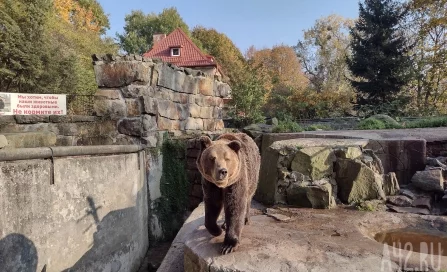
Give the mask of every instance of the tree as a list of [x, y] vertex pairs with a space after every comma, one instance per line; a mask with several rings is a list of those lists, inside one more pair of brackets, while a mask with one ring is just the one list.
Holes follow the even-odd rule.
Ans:
[[293, 48], [285, 45], [277, 45], [269, 49], [256, 50], [253, 46], [247, 52], [251, 56], [248, 62], [252, 67], [257, 67], [262, 66], [266, 74], [261, 77], [264, 87], [267, 91], [267, 101], [264, 107], [264, 111], [269, 115], [274, 115], [278, 116], [278, 112], [290, 111], [289, 98], [295, 91], [305, 89], [309, 83], [302, 70], [302, 68]]
[[447, 71], [445, 68], [447, 64], [447, 0], [429, 1], [413, 0], [408, 3], [408, 8], [410, 12], [410, 22], [407, 29], [410, 36], [416, 45], [412, 52], [414, 63], [414, 70], [416, 75], [410, 87], [411, 92], [414, 93], [416, 109], [418, 113], [425, 114], [434, 114], [444, 110], [447, 99]]
[[246, 62], [241, 52], [225, 34], [219, 32], [214, 29], [207, 29], [201, 26], [196, 26], [192, 32], [192, 37], [199, 41], [202, 45], [204, 50], [215, 58], [217, 62], [222, 68], [223, 72], [228, 79], [231, 86], [236, 85], [244, 81], [244, 71]]
[[112, 43], [110, 39], [101, 39], [99, 29], [79, 28], [74, 22], [61, 20], [62, 15], [56, 5], [58, 3], [45, 0], [5, 0], [0, 3], [0, 28], [7, 31], [0, 31], [0, 90], [7, 92], [42, 93], [93, 94], [97, 89], [91, 58], [92, 53], [114, 53], [118, 50]]
[[346, 58], [350, 53], [349, 47], [350, 37], [347, 32], [353, 24], [352, 20], [344, 18], [335, 14], [318, 19], [312, 27], [304, 32], [304, 39], [299, 41], [295, 49], [297, 55], [303, 66], [304, 71], [312, 85], [313, 89], [318, 92], [322, 92], [327, 90], [336, 91], [340, 90], [347, 91], [351, 91], [347, 77], [350, 73], [346, 63]]
[[44, 71], [44, 63], [41, 57], [48, 51], [45, 45], [45, 40], [43, 36], [48, 14], [50, 10], [50, 6], [46, 0], [37, 0], [27, 1], [26, 4], [16, 0], [2, 0], [0, 4], [0, 90], [5, 92], [12, 91], [18, 91], [25, 92], [31, 90], [40, 83], [39, 79]]
[[[189, 28], [175, 8], [173, 7], [164, 9], [159, 15], [153, 13], [145, 15], [141, 10], [133, 11], [128, 15], [126, 15], [125, 20], [124, 34], [116, 34], [119, 40], [120, 45], [122, 49], [129, 53], [138, 54], [142, 54], [149, 50], [153, 45], [153, 35], [160, 33], [168, 34], [177, 28], [181, 28], [189, 37], [190, 35]], [[201, 46], [197, 42], [196, 45]]]
[[73, 25], [77, 29], [93, 31], [104, 34], [106, 30], [110, 28], [108, 16], [104, 12], [100, 4], [95, 0], [54, 0], [54, 6], [59, 17], [64, 21]]
[[261, 108], [265, 104], [267, 91], [263, 85], [262, 77], [263, 71], [262, 72], [263, 67], [255, 67], [247, 66], [244, 71], [244, 76], [245, 80], [238, 82], [232, 86], [232, 95], [230, 115], [241, 125], [245, 125], [258, 122], [263, 120]]
[[[359, 3], [359, 18], [350, 32], [352, 36], [351, 44], [352, 50], [352, 56], [348, 58], [347, 63], [354, 77], [358, 77], [360, 79], [352, 79], [351, 84], [356, 89], [358, 106], [367, 105], [374, 108], [388, 104], [397, 98], [403, 87], [411, 80], [411, 61], [408, 55], [409, 47], [406, 39], [400, 27], [405, 15], [398, 3], [391, 0], [365, 0], [365, 3]], [[397, 107], [389, 110], [392, 111], [398, 110]]]

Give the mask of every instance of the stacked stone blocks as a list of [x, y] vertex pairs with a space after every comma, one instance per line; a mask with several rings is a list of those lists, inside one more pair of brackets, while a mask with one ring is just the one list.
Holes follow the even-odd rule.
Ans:
[[228, 97], [231, 91], [229, 85], [223, 82], [217, 77], [213, 78], [205, 75], [203, 72], [186, 68], [180, 68], [173, 65], [155, 60], [130, 55], [123, 58], [119, 58], [112, 56], [100, 56], [94, 55], [94, 68], [99, 89], [96, 95], [95, 112], [97, 116], [106, 116], [118, 121], [118, 131], [123, 134], [143, 138], [147, 144], [155, 142], [160, 131], [176, 131], [182, 134], [193, 134], [204, 131], [214, 132], [222, 130], [224, 126], [222, 119], [223, 98]]

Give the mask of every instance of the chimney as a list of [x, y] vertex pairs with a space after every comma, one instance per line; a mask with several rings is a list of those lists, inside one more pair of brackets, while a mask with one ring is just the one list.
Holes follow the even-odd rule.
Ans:
[[158, 43], [164, 39], [165, 37], [166, 39], [166, 34], [154, 34], [153, 37], [153, 47]]

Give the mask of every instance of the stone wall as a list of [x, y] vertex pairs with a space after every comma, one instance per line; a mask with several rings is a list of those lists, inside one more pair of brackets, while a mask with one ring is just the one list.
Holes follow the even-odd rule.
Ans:
[[136, 271], [146, 253], [148, 246], [148, 221], [147, 192], [144, 151], [135, 146], [113, 147], [103, 146], [98, 148], [84, 147], [57, 147], [52, 150], [48, 148], [20, 149], [10, 152], [1, 151], [2, 158], [12, 160], [0, 162], [0, 260], [2, 271]]
[[117, 120], [118, 130], [121, 134], [142, 138], [144, 143], [154, 146], [159, 131], [169, 131], [177, 135], [182, 134], [189, 134], [218, 131], [224, 128], [222, 117], [223, 98], [227, 97], [231, 92], [229, 85], [219, 80], [219, 77], [211, 77], [206, 75], [201, 71], [184, 68], [180, 68], [170, 64], [130, 55], [123, 58], [111, 56], [95, 56], [94, 65], [97, 83], [100, 88], [97, 93], [97, 101], [95, 105], [95, 111], [98, 116], [106, 116], [113, 120]]
[[[139, 144], [153, 147], [161, 145], [163, 133], [168, 132], [177, 136], [186, 134], [190, 135], [223, 130], [222, 111], [224, 104], [224, 99], [230, 95], [231, 91], [229, 85], [221, 81], [219, 76], [212, 77], [207, 75], [202, 71], [176, 67], [170, 64], [156, 61], [132, 55], [123, 57], [119, 56], [105, 56], [93, 55], [94, 67], [97, 83], [99, 88], [95, 96], [94, 109], [94, 116], [0, 116], [0, 134], [5, 136], [0, 138], [0, 148], [5, 147], [73, 146], [88, 145], [106, 145]], [[24, 137], [23, 133], [34, 132]]]
[[187, 175], [190, 188], [189, 193], [189, 199], [188, 208], [193, 211], [200, 203], [203, 199], [202, 181], [202, 177], [200, 173], [197, 168], [196, 163], [197, 158], [200, 153], [200, 141], [197, 139], [192, 139], [187, 142], [187, 150], [186, 154], [187, 160]]

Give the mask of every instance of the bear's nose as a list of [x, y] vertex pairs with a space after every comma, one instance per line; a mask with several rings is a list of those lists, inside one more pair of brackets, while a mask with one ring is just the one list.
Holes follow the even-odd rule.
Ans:
[[226, 177], [227, 175], [227, 169], [225, 168], [221, 168], [219, 171], [219, 175], [220, 179], [222, 179]]

